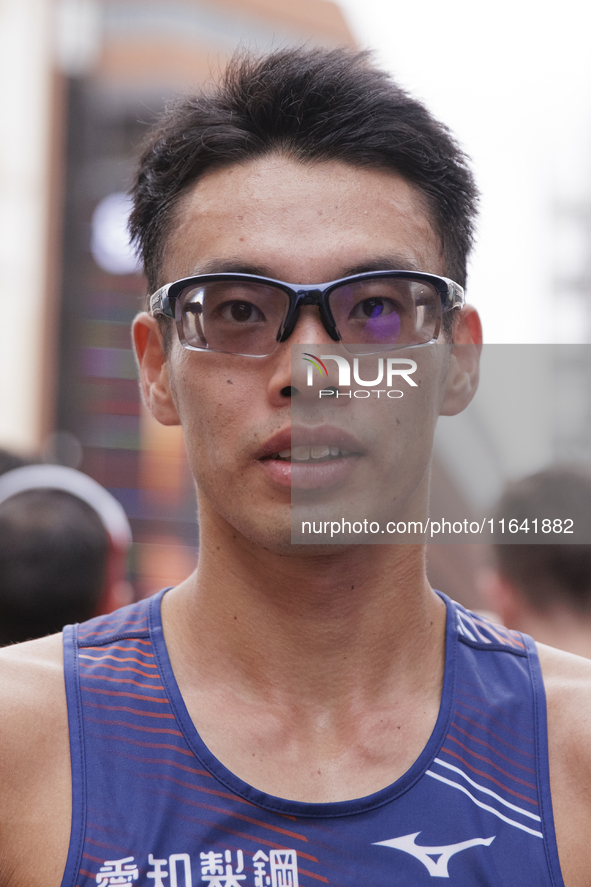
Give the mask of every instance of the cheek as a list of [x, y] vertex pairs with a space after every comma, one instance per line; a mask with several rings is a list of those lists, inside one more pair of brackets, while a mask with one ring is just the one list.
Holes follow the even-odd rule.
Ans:
[[[446, 355], [442, 352], [436, 352], [430, 349], [421, 355], [415, 352], [414, 357], [418, 364], [418, 371], [412, 376], [417, 386], [412, 388], [403, 382], [395, 386], [405, 394], [402, 398], [393, 401], [389, 411], [383, 408], [391, 405], [379, 403], [382, 423], [388, 423], [392, 450], [402, 460], [402, 464], [410, 470], [411, 466], [422, 465], [431, 457], [433, 438], [442, 400], [445, 393], [445, 383], [447, 372]], [[378, 403], [374, 409], [377, 414]]]
[[200, 457], [209, 460], [225, 448], [227, 438], [231, 438], [240, 422], [240, 411], [237, 407], [236, 400], [231, 390], [227, 391], [220, 385], [203, 382], [184, 386], [180, 404], [180, 415], [186, 437], [187, 447], [190, 452], [197, 450]]
[[216, 467], [229, 466], [230, 473], [239, 467], [252, 447], [248, 445], [253, 436], [253, 419], [256, 415], [260, 404], [261, 382], [242, 373], [232, 372], [232, 367], [228, 368], [228, 362], [220, 355], [196, 355], [197, 361], [183, 361], [174, 376], [172, 385], [175, 402], [184, 431], [187, 451], [191, 466], [198, 483], [200, 476], [207, 483], [213, 479], [213, 473]]

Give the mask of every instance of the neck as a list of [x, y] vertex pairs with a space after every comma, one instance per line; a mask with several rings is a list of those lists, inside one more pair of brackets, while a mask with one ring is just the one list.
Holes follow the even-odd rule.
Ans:
[[415, 545], [380, 545], [336, 546], [328, 553], [315, 554], [315, 547], [298, 546], [294, 554], [279, 554], [254, 545], [229, 526], [221, 526], [203, 517], [201, 525], [201, 544], [198, 571], [164, 599], [165, 632], [183, 649], [184, 667], [198, 672], [200, 680], [226, 680], [254, 691], [281, 688], [281, 693], [324, 705], [358, 693], [364, 696], [392, 692], [393, 685], [418, 686], [434, 679], [439, 683], [443, 660], [445, 608], [426, 582], [423, 546]]

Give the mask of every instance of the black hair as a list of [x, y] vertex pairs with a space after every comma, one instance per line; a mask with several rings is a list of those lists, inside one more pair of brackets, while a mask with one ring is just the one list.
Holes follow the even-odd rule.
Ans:
[[105, 582], [109, 542], [106, 530], [98, 514], [86, 503], [65, 491], [49, 489], [31, 489], [12, 496], [0, 505], [0, 645], [19, 642], [60, 631], [64, 624], [86, 620], [95, 614]]
[[230, 62], [220, 82], [207, 91], [178, 99], [167, 108], [159, 124], [146, 141], [131, 192], [135, 204], [130, 219], [130, 233], [142, 257], [150, 291], [167, 282], [160, 279], [163, 256], [180, 198], [206, 171], [237, 164], [278, 151], [303, 163], [339, 160], [356, 167], [396, 172], [416, 187], [426, 202], [435, 232], [439, 236], [448, 276], [465, 286], [467, 258], [473, 241], [477, 191], [468, 162], [447, 128], [383, 72], [371, 64], [367, 53], [343, 49], [284, 49], [262, 57], [238, 52]]
[[[521, 544], [495, 544], [494, 549], [500, 573], [518, 589], [533, 608], [539, 611], [548, 611], [553, 605], [560, 604], [581, 613], [591, 612], [591, 543], [567, 544], [568, 536], [564, 536], [565, 543], [532, 544], [528, 541]], [[528, 527], [528, 534], [524, 530], [513, 535], [514, 539], [529, 540], [533, 537], [534, 520], [538, 520], [536, 539], [543, 542], [542, 521], [569, 518], [573, 521], [576, 535], [571, 538], [589, 538], [591, 525], [591, 475], [581, 468], [556, 466], [514, 482], [508, 486], [497, 508], [497, 518], [505, 518], [506, 533], [511, 519], [515, 521], [514, 528]]]
[[3, 448], [0, 448], [0, 475], [12, 470], [32, 464], [33, 464], [33, 460], [19, 455]]

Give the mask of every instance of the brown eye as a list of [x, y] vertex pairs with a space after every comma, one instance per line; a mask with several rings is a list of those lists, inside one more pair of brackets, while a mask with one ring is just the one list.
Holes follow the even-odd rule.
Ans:
[[232, 318], [237, 321], [245, 321], [250, 320], [253, 312], [253, 306], [246, 302], [236, 302], [231, 305], [230, 311]]
[[246, 323], [257, 323], [265, 320], [265, 316], [257, 306], [248, 301], [236, 300], [220, 306], [217, 311], [221, 319], [227, 322]]

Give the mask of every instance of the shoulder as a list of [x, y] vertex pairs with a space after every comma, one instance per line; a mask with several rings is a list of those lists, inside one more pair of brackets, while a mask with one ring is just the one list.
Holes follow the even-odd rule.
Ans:
[[538, 643], [538, 649], [546, 693], [548, 736], [553, 795], [566, 784], [576, 796], [584, 792], [585, 809], [589, 810], [589, 821], [591, 826], [591, 661]]
[[[0, 649], [0, 803], [0, 857], [2, 869], [7, 863], [17, 875], [15, 883], [20, 883], [19, 873], [27, 863], [32, 846], [43, 847], [48, 841], [63, 846], [66, 828], [69, 832], [70, 787], [69, 744], [67, 710], [63, 675], [61, 634]], [[45, 818], [45, 827], [41, 830], [40, 817]]]
[[63, 669], [62, 638], [60, 634], [0, 649], [0, 716], [3, 724], [2, 737], [3, 744], [19, 734], [21, 747], [44, 736], [39, 723], [40, 715], [46, 715], [53, 722], [60, 717], [60, 711], [65, 705]]
[[546, 695], [549, 733], [555, 742], [577, 748], [579, 743], [583, 738], [587, 740], [587, 745], [578, 749], [581, 757], [587, 756], [591, 765], [591, 660], [586, 659], [542, 644], [537, 644]]
[[69, 747], [68, 736], [67, 711], [63, 674], [61, 634], [0, 649], [0, 720], [2, 727], [0, 734], [0, 780], [5, 801], [7, 791], [22, 791], [23, 786], [33, 780], [45, 761], [46, 765], [52, 761], [64, 743]]
[[550, 776], [553, 809], [559, 855], [566, 886], [588, 883], [587, 877], [591, 864], [591, 849], [587, 838], [591, 830], [591, 661], [538, 643], [538, 649], [546, 693]]

